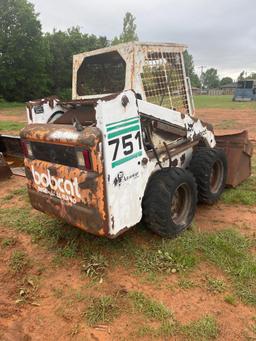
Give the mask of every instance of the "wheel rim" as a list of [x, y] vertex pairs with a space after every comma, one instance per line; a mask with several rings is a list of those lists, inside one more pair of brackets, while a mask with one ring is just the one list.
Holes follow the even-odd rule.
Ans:
[[183, 225], [187, 223], [187, 218], [190, 211], [191, 203], [191, 188], [185, 183], [181, 183], [176, 189], [171, 202], [171, 217], [173, 221], [176, 225]]
[[222, 162], [219, 160], [217, 160], [213, 165], [210, 176], [210, 189], [212, 193], [217, 193], [220, 189], [222, 185], [223, 181], [224, 173], [224, 168]]

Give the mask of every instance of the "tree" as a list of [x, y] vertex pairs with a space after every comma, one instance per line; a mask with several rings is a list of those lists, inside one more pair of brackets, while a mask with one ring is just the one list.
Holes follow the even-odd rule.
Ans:
[[119, 37], [115, 37], [112, 42], [112, 45], [116, 45], [116, 44], [128, 42], [133, 41], [137, 41], [138, 39], [138, 37], [136, 31], [136, 24], [135, 22], [136, 18], [129, 12], [127, 12], [123, 20], [123, 30]]
[[206, 72], [203, 73], [203, 83], [204, 87], [208, 88], [217, 88], [219, 86], [220, 82], [218, 74], [217, 69], [211, 68], [209, 69], [207, 69]]
[[0, 88], [0, 94], [7, 100], [15, 100], [22, 101], [39, 97], [43, 93], [47, 86], [45, 70], [45, 51], [43, 42], [40, 22], [32, 4], [26, 0], [1, 0], [0, 3]]
[[225, 77], [221, 79], [220, 84], [222, 86], [226, 85], [231, 84], [233, 83], [233, 79], [230, 77]]
[[187, 49], [184, 53], [184, 62], [185, 66], [186, 74], [190, 79], [192, 87], [196, 87], [200, 88], [201, 84], [200, 80], [197, 74], [195, 73], [194, 68], [194, 64], [192, 55], [188, 53]]
[[51, 33], [46, 33], [44, 39], [48, 51], [47, 66], [47, 73], [49, 81], [49, 86], [48, 93], [57, 95], [65, 98], [71, 96], [72, 70], [72, 65], [73, 55], [78, 53], [92, 50], [104, 47], [108, 45], [108, 41], [106, 37], [97, 37], [94, 35], [90, 35], [82, 33], [79, 27], [73, 27], [65, 31], [57, 31], [55, 30]]
[[237, 80], [240, 81], [245, 79], [245, 71], [242, 71], [239, 75]]
[[250, 73], [248, 77], [245, 78], [250, 79], [256, 80], [256, 72], [252, 72], [251, 75]]

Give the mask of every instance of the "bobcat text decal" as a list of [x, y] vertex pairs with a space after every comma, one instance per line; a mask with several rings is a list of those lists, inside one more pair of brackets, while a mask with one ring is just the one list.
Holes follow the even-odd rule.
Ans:
[[38, 186], [38, 191], [48, 194], [52, 196], [55, 196], [62, 200], [70, 202], [74, 204], [77, 202], [77, 198], [81, 198], [79, 190], [78, 182], [77, 178], [74, 178], [73, 181], [67, 180], [60, 178], [55, 177], [50, 174], [49, 170], [47, 170], [47, 173], [40, 173], [34, 169], [32, 165], [32, 172], [35, 184]]

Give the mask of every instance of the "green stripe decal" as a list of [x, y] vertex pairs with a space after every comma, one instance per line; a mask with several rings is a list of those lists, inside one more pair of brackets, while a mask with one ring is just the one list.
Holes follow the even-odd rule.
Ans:
[[140, 130], [140, 126], [139, 125], [135, 125], [135, 126], [128, 127], [128, 128], [113, 132], [113, 133], [108, 134], [108, 139], [110, 139], [124, 134], [130, 132], [134, 131], [138, 131]]
[[139, 123], [139, 119], [135, 119], [135, 120], [128, 122], [120, 124], [113, 126], [107, 128], [107, 131], [111, 131], [116, 129], [128, 126], [134, 124]]
[[114, 162], [112, 162], [112, 168], [116, 168], [115, 167], [120, 165], [135, 158], [142, 156], [142, 151], [138, 151], [140, 152], [137, 152], [133, 154], [122, 159], [118, 160]]
[[124, 122], [126, 122], [134, 119], [138, 119], [140, 117], [136, 116], [134, 117], [133, 117], [126, 119], [111, 123], [105, 125], [108, 126], [106, 127], [110, 126]]

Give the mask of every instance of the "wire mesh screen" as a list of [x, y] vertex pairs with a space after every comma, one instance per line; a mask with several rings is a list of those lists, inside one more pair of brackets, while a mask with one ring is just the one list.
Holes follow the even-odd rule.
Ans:
[[148, 102], [160, 105], [165, 107], [174, 109], [178, 111], [187, 113], [189, 110], [187, 99], [184, 75], [182, 65], [182, 57], [180, 52], [164, 52], [160, 51], [158, 52], [148, 52], [144, 63], [143, 72], [141, 76], [146, 97]]

